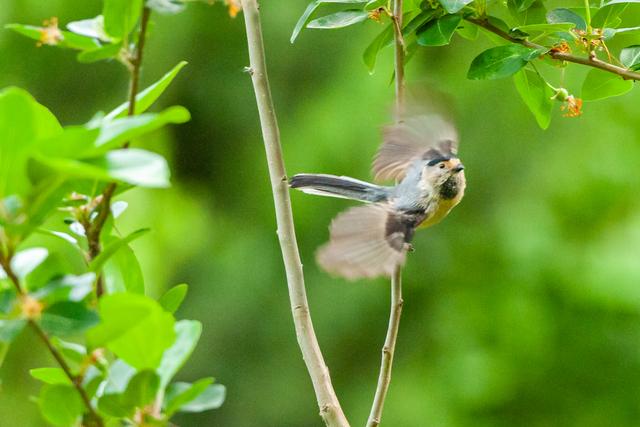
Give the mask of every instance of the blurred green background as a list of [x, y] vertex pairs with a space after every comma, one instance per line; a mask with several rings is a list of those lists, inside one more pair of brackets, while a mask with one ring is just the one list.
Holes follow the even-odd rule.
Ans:
[[[465, 77], [469, 61], [491, 43], [484, 37], [473, 43], [456, 36], [451, 47], [419, 50], [408, 68], [408, 80], [436, 87], [454, 99], [468, 181], [466, 200], [440, 225], [418, 235], [404, 275], [405, 306], [383, 424], [389, 426], [475, 427], [526, 426], [637, 426], [640, 418], [640, 165], [640, 91], [584, 106], [584, 115], [570, 120], [557, 111], [549, 131], [540, 131], [509, 80], [469, 82]], [[230, 19], [223, 5], [192, 4], [182, 15], [153, 17], [155, 22], [144, 59], [143, 85], [152, 83], [181, 59], [190, 61], [161, 101], [161, 105], [184, 104], [194, 116], [191, 122], [137, 143], [168, 155], [174, 171], [174, 186], [168, 190], [136, 190], [121, 196], [131, 204], [119, 225], [124, 231], [150, 225], [152, 233], [134, 245], [143, 266], [148, 291], [156, 296], [180, 281], [191, 284], [190, 293], [177, 316], [202, 320], [205, 326], [199, 347], [179, 377], [187, 381], [211, 374], [228, 387], [227, 402], [217, 411], [179, 417], [179, 426], [321, 426], [311, 384], [296, 343], [275, 228], [274, 213], [253, 93], [248, 76], [241, 71], [248, 63], [242, 17]], [[307, 0], [262, 3], [269, 72], [279, 118], [288, 172], [323, 172], [369, 178], [369, 162], [379, 143], [379, 127], [389, 120], [391, 61], [391, 50], [384, 51], [374, 75], [367, 74], [360, 53], [381, 27], [374, 23], [331, 32], [306, 30], [294, 46], [287, 39]], [[314, 264], [314, 249], [327, 239], [330, 218], [352, 204], [295, 193], [292, 198], [314, 324], [338, 394], [353, 426], [365, 423], [375, 386], [388, 315], [389, 285], [386, 280], [347, 282], [329, 277]], [[0, 87], [15, 85], [26, 88], [66, 124], [84, 123], [98, 110], [108, 111], [126, 98], [127, 74], [119, 63], [78, 64], [72, 52], [49, 47], [36, 48], [32, 41], [6, 30], [0, 31]], [[27, 368], [53, 362], [29, 332], [16, 341], [0, 371], [0, 427], [44, 426], [29, 396], [38, 389]], [[100, 14], [101, 2], [77, 0], [2, 0], [0, 24], [15, 22], [36, 24], [54, 15], [63, 23]], [[565, 86], [577, 93], [586, 70], [573, 65], [564, 76]], [[561, 85], [561, 71], [548, 68], [545, 72]]]

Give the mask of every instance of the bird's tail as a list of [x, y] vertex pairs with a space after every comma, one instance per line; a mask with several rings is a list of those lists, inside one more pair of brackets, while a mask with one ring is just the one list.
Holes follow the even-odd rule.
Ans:
[[324, 196], [357, 200], [365, 202], [377, 202], [385, 200], [388, 196], [389, 192], [387, 188], [348, 177], [323, 174], [298, 174], [290, 178], [289, 183], [291, 188], [296, 188], [306, 193]]

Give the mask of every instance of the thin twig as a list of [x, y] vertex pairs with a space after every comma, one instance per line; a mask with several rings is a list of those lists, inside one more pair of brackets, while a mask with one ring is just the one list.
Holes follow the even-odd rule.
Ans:
[[[142, 14], [138, 41], [135, 56], [133, 60], [133, 68], [131, 76], [129, 95], [128, 116], [135, 116], [136, 99], [139, 83], [140, 71], [142, 64], [147, 32], [148, 24], [151, 13], [151, 9], [148, 7], [144, 7]], [[128, 141], [124, 146], [128, 146]]]
[[[136, 98], [138, 91], [140, 74], [146, 38], [148, 23], [151, 13], [151, 8], [144, 7], [142, 13], [138, 43], [136, 49], [135, 55], [131, 62], [132, 66], [130, 69], [130, 81], [128, 97], [128, 105], [127, 116], [135, 116]], [[88, 242], [89, 258], [91, 261], [101, 253], [100, 235], [105, 224], [111, 212], [111, 201], [117, 187], [116, 183], [113, 182], [108, 184], [101, 196], [100, 208], [96, 217], [89, 228], [86, 232]], [[97, 279], [96, 292], [97, 297], [100, 298], [104, 292], [104, 283], [103, 276], [100, 274]], [[128, 148], [130, 142], [126, 142], [122, 148]]]
[[[631, 70], [608, 63], [599, 59], [593, 55], [586, 57], [582, 57], [554, 50], [550, 50], [545, 54], [556, 60], [580, 64], [588, 66], [618, 75], [626, 80], [640, 80], [640, 74]], [[508, 41], [536, 49], [549, 49], [541, 45], [529, 41], [525, 39], [514, 38], [506, 32], [495, 26], [485, 19], [480, 19], [467, 17], [466, 20], [487, 30], [499, 36]]]
[[392, 19], [394, 24], [395, 54], [394, 62], [395, 64], [395, 85], [396, 95], [395, 99], [396, 111], [396, 119], [400, 120], [404, 113], [404, 72], [405, 50], [404, 38], [402, 34], [403, 16], [402, 7], [403, 9], [403, 0], [395, 0]]
[[[92, 406], [90, 399], [86, 391], [82, 386], [81, 379], [73, 374], [70, 367], [62, 355], [53, 344], [48, 336], [38, 323], [32, 319], [28, 319], [28, 323], [43, 342], [79, 394], [92, 420], [96, 426], [101, 427], [105, 425], [101, 417]], [[2, 258], [0, 263], [7, 276], [14, 285], [20, 298], [23, 299], [28, 297], [21, 285], [17, 276], [11, 266], [11, 260]]]
[[382, 351], [382, 356], [379, 377], [373, 403], [367, 424], [367, 427], [376, 427], [380, 424], [382, 412], [386, 395], [390, 384], [392, 367], [396, 341], [398, 333], [403, 302], [401, 280], [402, 266], [397, 266], [392, 277], [391, 284], [391, 306], [390, 315], [387, 333], [384, 345]]
[[[380, 424], [384, 403], [391, 380], [391, 374], [395, 349], [403, 303], [401, 279], [402, 273], [402, 265], [397, 265], [391, 279], [391, 303], [390, 314], [387, 332], [382, 352], [380, 372], [369, 417], [367, 423], [367, 427], [375, 427]], [[396, 122], [401, 121], [404, 115], [405, 101], [404, 91], [405, 87], [404, 76], [404, 43], [400, 29], [402, 28], [402, 0], [395, 0], [393, 21], [397, 24], [395, 35], [395, 57], [394, 61], [395, 75], [395, 90]]]
[[256, 97], [276, 212], [277, 230], [287, 278], [292, 313], [298, 342], [303, 358], [312, 381], [321, 416], [327, 426], [349, 426], [333, 388], [329, 372], [322, 355], [313, 327], [306, 295], [302, 266], [297, 244], [284, 162], [282, 156], [279, 131], [268, 80], [259, 11], [257, 0], [241, 0], [246, 27], [250, 66], [247, 70], [251, 76]]

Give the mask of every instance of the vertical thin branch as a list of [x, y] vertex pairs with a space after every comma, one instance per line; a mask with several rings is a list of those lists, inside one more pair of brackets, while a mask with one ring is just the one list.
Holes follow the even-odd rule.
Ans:
[[241, 0], [245, 21], [250, 62], [249, 72], [252, 78], [259, 114], [276, 212], [277, 228], [288, 284], [291, 308], [298, 342], [308, 371], [311, 378], [322, 418], [327, 426], [349, 426], [332, 386], [330, 375], [322, 355], [313, 327], [307, 300], [302, 267], [296, 239], [285, 168], [281, 150], [279, 131], [268, 81], [259, 11], [257, 0]]
[[151, 14], [151, 9], [148, 7], [143, 7], [138, 41], [134, 58], [132, 62], [133, 67], [131, 73], [129, 95], [128, 116], [135, 116], [136, 99], [139, 83], [140, 71], [142, 64], [144, 50], [149, 19]]
[[395, 101], [396, 111], [396, 119], [399, 120], [404, 113], [404, 92], [405, 88], [404, 75], [405, 47], [404, 39], [402, 34], [403, 4], [403, 0], [395, 0], [394, 3], [393, 14], [392, 18], [394, 25], [395, 53], [394, 63], [395, 73], [395, 83], [396, 97]]
[[[391, 307], [387, 332], [382, 352], [380, 372], [372, 406], [366, 427], [376, 427], [380, 424], [384, 403], [391, 379], [391, 374], [395, 349], [403, 303], [401, 278], [402, 274], [402, 268], [399, 264], [395, 269], [391, 281]], [[395, 58], [394, 62], [395, 70], [395, 102], [396, 122], [401, 121], [404, 113], [405, 99], [404, 92], [405, 88], [404, 75], [404, 41], [402, 35], [402, 0], [394, 0], [393, 16], [395, 43]]]
[[386, 395], [389, 387], [395, 347], [399, 326], [403, 302], [402, 296], [401, 275], [402, 271], [401, 266], [397, 266], [392, 277], [391, 284], [391, 309], [387, 333], [382, 351], [382, 357], [378, 383], [373, 403], [367, 424], [367, 427], [375, 427], [380, 424], [382, 412]]
[[[53, 344], [48, 336], [38, 323], [32, 319], [28, 319], [28, 323], [43, 342], [71, 383], [76, 389], [82, 400], [93, 423], [98, 427], [103, 427], [104, 423], [101, 417], [92, 406], [90, 399], [86, 391], [82, 386], [81, 379], [73, 374], [70, 367], [62, 355]], [[18, 296], [23, 300], [28, 297], [20, 284], [19, 280], [12, 268], [10, 258], [1, 258], [0, 263], [7, 276], [14, 285]]]
[[[151, 14], [151, 9], [147, 7], [143, 7], [138, 42], [136, 48], [135, 54], [131, 61], [130, 74], [130, 80], [128, 98], [128, 108], [127, 113], [129, 117], [135, 115], [136, 97], [138, 92], [140, 72], [143, 56], [149, 19]], [[92, 260], [101, 253], [100, 235], [105, 224], [111, 212], [111, 201], [117, 187], [117, 183], [109, 183], [101, 196], [100, 209], [96, 218], [86, 231], [89, 253], [89, 259]], [[103, 277], [100, 273], [97, 280], [96, 289], [96, 297], [100, 298], [104, 292], [104, 282]], [[127, 141], [122, 148], [126, 148], [130, 145]]]

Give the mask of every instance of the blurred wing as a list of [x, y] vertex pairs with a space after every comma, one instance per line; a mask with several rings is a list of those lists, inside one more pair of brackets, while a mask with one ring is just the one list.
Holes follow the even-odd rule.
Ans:
[[406, 253], [416, 225], [416, 218], [391, 211], [388, 207], [381, 205], [367, 205], [353, 208], [338, 215], [332, 222], [330, 229], [330, 241], [319, 249], [317, 253], [317, 261], [322, 268], [331, 273], [351, 280], [364, 277], [373, 277], [383, 275], [391, 276], [396, 266], [404, 264]]
[[373, 166], [373, 172], [376, 180], [401, 180], [404, 176], [407, 169], [415, 160], [429, 160], [441, 157], [451, 157], [457, 155], [458, 141], [457, 131], [452, 124], [438, 115], [418, 115], [409, 117], [400, 123], [388, 126], [383, 131], [383, 142], [374, 159]]

